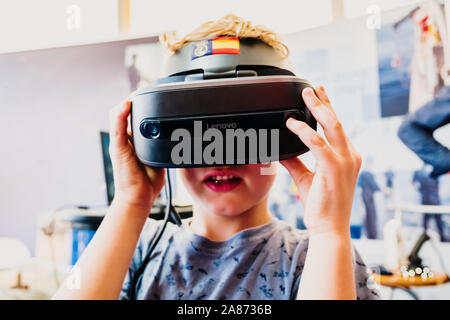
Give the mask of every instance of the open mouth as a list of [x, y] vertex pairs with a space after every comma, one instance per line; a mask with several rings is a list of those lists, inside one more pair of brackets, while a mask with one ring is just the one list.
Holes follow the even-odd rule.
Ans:
[[204, 181], [207, 182], [212, 182], [216, 184], [222, 184], [235, 182], [241, 180], [241, 178], [240, 177], [232, 176], [233, 175], [227, 176], [222, 176], [218, 175], [216, 176], [211, 176]]
[[242, 182], [242, 178], [237, 175], [232, 173], [222, 172], [213, 172], [206, 175], [205, 179], [203, 181], [211, 190], [219, 192], [229, 191], [235, 188]]

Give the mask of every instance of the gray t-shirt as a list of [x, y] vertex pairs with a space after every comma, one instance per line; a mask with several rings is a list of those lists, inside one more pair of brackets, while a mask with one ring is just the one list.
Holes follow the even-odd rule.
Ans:
[[[205, 299], [218, 300], [222, 299], [231, 300], [260, 300], [271, 299], [280, 300], [296, 298], [308, 246], [308, 231], [299, 230], [278, 219], [268, 223], [257, 227], [242, 230], [226, 241], [216, 242], [192, 233], [188, 226], [188, 220], [184, 220], [181, 228], [170, 222], [157, 245], [143, 274], [141, 284], [136, 295], [136, 299], [192, 300]], [[148, 219], [141, 234], [135, 253], [121, 291], [120, 299], [128, 299], [130, 295], [130, 278], [142, 263], [146, 253], [162, 225], [162, 221]], [[354, 265], [357, 295], [358, 299], [381, 299], [369, 271], [357, 251], [353, 250]]]

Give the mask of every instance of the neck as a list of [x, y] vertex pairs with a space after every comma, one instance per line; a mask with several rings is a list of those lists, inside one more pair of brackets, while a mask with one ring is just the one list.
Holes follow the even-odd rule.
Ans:
[[230, 216], [232, 217], [216, 215], [199, 206], [194, 205], [193, 216], [190, 226], [192, 232], [213, 241], [224, 241], [230, 238], [234, 235], [242, 230], [263, 225], [273, 220], [267, 208], [267, 197], [262, 202], [237, 216]]

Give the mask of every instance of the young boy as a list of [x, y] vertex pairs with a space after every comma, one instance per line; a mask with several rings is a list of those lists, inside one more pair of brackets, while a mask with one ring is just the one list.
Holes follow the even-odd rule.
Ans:
[[[164, 169], [144, 166], [137, 159], [127, 133], [130, 102], [125, 102], [111, 111], [110, 150], [115, 179], [115, 197], [100, 227], [76, 265], [79, 271], [81, 287], [76, 290], [63, 285], [54, 298], [60, 299], [112, 299], [133, 297], [141, 299], [379, 299], [377, 292], [370, 288], [370, 274], [358, 254], [352, 248], [350, 238], [350, 214], [354, 190], [362, 159], [347, 138], [323, 88], [304, 89], [301, 97], [323, 128], [328, 143], [315, 131], [303, 122], [291, 118], [285, 123], [310, 149], [316, 161], [315, 172], [310, 172], [298, 157], [282, 161], [297, 185], [304, 210], [304, 222], [309, 230], [300, 231], [273, 217], [267, 209], [267, 197], [275, 175], [262, 175], [261, 170], [268, 165], [259, 164], [180, 169], [183, 180], [193, 199], [193, 218], [184, 221], [181, 227], [169, 224], [153, 252], [136, 289], [129, 285], [163, 223], [147, 218], [154, 200], [164, 185]], [[259, 38], [281, 53], [286, 47], [278, 40], [278, 36], [261, 26], [255, 26], [233, 15], [228, 15], [219, 20], [204, 24], [180, 41], [161, 37], [166, 46], [175, 50], [188, 42], [212, 36], [226, 35]]]

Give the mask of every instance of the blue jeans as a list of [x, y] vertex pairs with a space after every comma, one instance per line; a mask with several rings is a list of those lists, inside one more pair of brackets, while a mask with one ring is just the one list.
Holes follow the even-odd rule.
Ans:
[[414, 152], [421, 159], [426, 163], [433, 166], [433, 170], [429, 176], [435, 178], [450, 171], [450, 150], [445, 146], [436, 141], [433, 136], [433, 132], [437, 129], [449, 123], [450, 123], [450, 86], [442, 88], [435, 97], [434, 99], [417, 110], [413, 113], [406, 116], [398, 131], [398, 136], [405, 145]]

